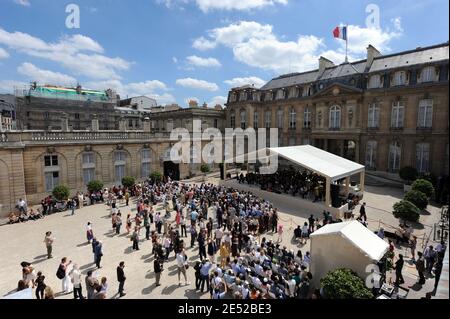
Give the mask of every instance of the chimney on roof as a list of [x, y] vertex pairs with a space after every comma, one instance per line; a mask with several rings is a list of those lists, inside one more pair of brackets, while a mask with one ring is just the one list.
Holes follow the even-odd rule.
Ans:
[[197, 108], [198, 106], [198, 102], [194, 100], [190, 100], [188, 103], [190, 108]]
[[321, 56], [319, 59], [319, 76], [321, 76], [325, 70], [327, 68], [335, 66], [335, 64], [333, 62], [326, 58]]
[[369, 67], [372, 65], [374, 58], [375, 58], [382, 55], [381, 54], [376, 48], [371, 45], [370, 44], [367, 48], [367, 67]]

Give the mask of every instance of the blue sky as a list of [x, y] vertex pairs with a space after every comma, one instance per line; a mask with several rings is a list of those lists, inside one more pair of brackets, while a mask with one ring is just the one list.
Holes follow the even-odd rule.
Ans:
[[[317, 68], [318, 57], [322, 55], [337, 63], [343, 63], [345, 42], [332, 37], [333, 28], [343, 23], [349, 25], [349, 56], [351, 61], [364, 58], [367, 45], [372, 44], [385, 54], [449, 41], [448, 0], [386, 0], [382, 1], [344, 0], [103, 0], [75, 0], [71, 1], [39, 0], [0, 0], [0, 92], [9, 92], [34, 80], [44, 84], [75, 85], [78, 81], [85, 87], [105, 90], [111, 86], [123, 96], [146, 95], [156, 98], [161, 105], [175, 102], [185, 107], [189, 98], [210, 104], [223, 103], [228, 91], [232, 87], [249, 83], [258, 86], [278, 75]], [[80, 8], [80, 28], [66, 28], [66, 6], [72, 3]], [[366, 10], [370, 4], [376, 5], [380, 14], [379, 24], [366, 24], [369, 14]]]

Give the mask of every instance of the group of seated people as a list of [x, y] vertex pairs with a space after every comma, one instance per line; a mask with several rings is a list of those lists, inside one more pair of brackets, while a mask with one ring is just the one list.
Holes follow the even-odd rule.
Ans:
[[43, 218], [43, 214], [39, 211], [37, 210], [31, 209], [28, 211], [12, 212], [9, 216], [9, 224], [20, 223], [25, 222], [29, 220], [35, 220]]

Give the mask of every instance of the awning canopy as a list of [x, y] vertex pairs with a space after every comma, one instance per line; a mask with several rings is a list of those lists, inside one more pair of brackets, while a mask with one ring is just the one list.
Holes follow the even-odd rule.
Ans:
[[327, 224], [314, 232], [310, 235], [312, 239], [319, 236], [329, 236], [333, 239], [329, 242], [332, 242], [341, 238], [350, 242], [352, 246], [356, 247], [366, 256], [375, 261], [379, 261], [387, 251], [389, 247], [389, 245], [370, 230], [357, 221], [352, 221], [348, 222], [343, 222], [332, 224]]
[[303, 145], [299, 146], [295, 146], [271, 148], [267, 148], [268, 150], [317, 174], [321, 175], [334, 181], [365, 171], [365, 167], [359, 164], [310, 145]]

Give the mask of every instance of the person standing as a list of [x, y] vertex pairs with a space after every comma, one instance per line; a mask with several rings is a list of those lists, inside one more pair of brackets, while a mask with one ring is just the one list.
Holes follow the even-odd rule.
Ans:
[[278, 225], [278, 216], [276, 208], [273, 212], [272, 217], [271, 223], [272, 227], [272, 233], [275, 233], [277, 231]]
[[160, 282], [161, 274], [164, 269], [163, 268], [163, 261], [161, 258], [157, 257], [156, 257], [154, 261], [154, 265], [155, 277], [156, 283], [155, 281], [156, 287], [157, 287], [161, 285]]
[[418, 259], [416, 262], [416, 268], [418, 272], [419, 277], [419, 281], [418, 284], [422, 285], [426, 282], [424, 274], [425, 270], [425, 260], [423, 256], [422, 252], [418, 252]]
[[398, 286], [404, 283], [405, 282], [403, 277], [402, 275], [402, 271], [404, 264], [403, 254], [399, 254], [399, 259], [396, 261], [394, 269], [395, 269], [396, 277], [395, 285]]
[[435, 249], [434, 251], [434, 247], [431, 245], [428, 247], [427, 247], [423, 253], [426, 263], [426, 270], [430, 275], [431, 273], [435, 262], [436, 254], [437, 256]]
[[115, 230], [117, 235], [121, 234], [120, 233], [120, 229], [122, 224], [121, 213], [120, 211], [119, 211], [116, 216], [116, 228]]
[[215, 236], [216, 246], [219, 247], [221, 246], [221, 239], [222, 241], [223, 232], [221, 228], [221, 227], [218, 226], [216, 230], [215, 229], [215, 234], [214, 234]]
[[44, 242], [46, 246], [47, 252], [47, 257], [48, 259], [53, 258], [52, 253], [53, 243], [55, 238], [53, 236], [52, 238], [52, 233], [51, 231], [47, 231], [45, 235]]
[[199, 252], [200, 260], [203, 260], [203, 258], [207, 258], [205, 243], [205, 239], [203, 234], [204, 233], [200, 232], [197, 239], [199, 246]]
[[415, 252], [417, 244], [417, 237], [413, 235], [411, 240], [410, 241], [411, 257], [414, 262], [415, 259]]
[[67, 262], [67, 258], [63, 257], [59, 266], [56, 274], [57, 278], [61, 280], [62, 282], [62, 292], [66, 293], [70, 293], [72, 290], [69, 284], [70, 282], [69, 276], [68, 278], [69, 272], [68, 267], [71, 265], [72, 261]]
[[101, 269], [101, 259], [103, 255], [102, 244], [102, 242], [100, 241], [98, 241], [97, 244], [94, 249], [95, 265], [96, 263], [97, 268]]
[[93, 232], [91, 223], [89, 222], [88, 221], [86, 228], [86, 234], [89, 245], [90, 244], [94, 236], [93, 237]]
[[181, 231], [181, 236], [183, 237], [187, 237], [186, 226], [186, 219], [183, 213], [181, 213], [180, 221]]
[[190, 284], [187, 280], [186, 268], [187, 266], [187, 257], [184, 251], [185, 250], [182, 250], [176, 254], [176, 258], [178, 269], [178, 276], [179, 286], [181, 286], [181, 275], [182, 273], [185, 280], [185, 284], [186, 286]]
[[200, 289], [203, 294], [204, 290], [205, 283], [206, 281], [207, 288], [206, 286], [208, 292], [210, 289], [209, 274], [210, 268], [211, 270], [212, 265], [207, 259], [203, 259], [202, 262], [200, 270], [201, 285]]
[[146, 231], [145, 235], [147, 241], [148, 240], [150, 239], [150, 228], [149, 213], [146, 211], [145, 211], [143, 219], [144, 225]]
[[125, 202], [126, 206], [129, 206], [129, 203], [130, 195], [128, 191], [126, 191], [125, 196]]
[[75, 198], [72, 198], [69, 202], [71, 209], [71, 215], [73, 216], [75, 214], [76, 204]]
[[82, 287], [81, 280], [82, 282], [81, 276], [81, 272], [77, 265], [74, 265], [72, 271], [71, 269], [70, 275], [73, 285], [74, 300], [75, 299], [85, 299], [85, 297], [83, 297], [82, 291]]
[[126, 278], [125, 275], [124, 271], [125, 263], [126, 262], [122, 261], [119, 264], [118, 268], [117, 266], [117, 279], [119, 283], [119, 291], [118, 289], [119, 298], [124, 296], [127, 294], [125, 293], [124, 292], [124, 286]]
[[46, 287], [46, 284], [44, 283], [45, 277], [40, 270], [37, 274], [37, 277], [35, 281], [37, 286], [36, 289], [35, 294], [37, 299], [44, 299], [44, 291]]
[[197, 232], [195, 225], [191, 225], [190, 227], [191, 241], [191, 248], [193, 248], [198, 235]]
[[89, 270], [85, 279], [85, 281], [87, 292], [87, 299], [93, 299], [93, 298], [95, 291], [95, 287], [99, 285], [98, 280], [94, 277], [93, 276], [92, 270]]
[[135, 250], [139, 250], [139, 238], [138, 227], [135, 227], [135, 229], [131, 237], [131, 239], [133, 243], [132, 249]]
[[367, 221], [367, 217], [365, 207], [366, 207], [366, 203], [365, 202], [361, 205], [359, 213], [360, 213], [359, 219], [363, 220], [363, 218], [365, 223]]

